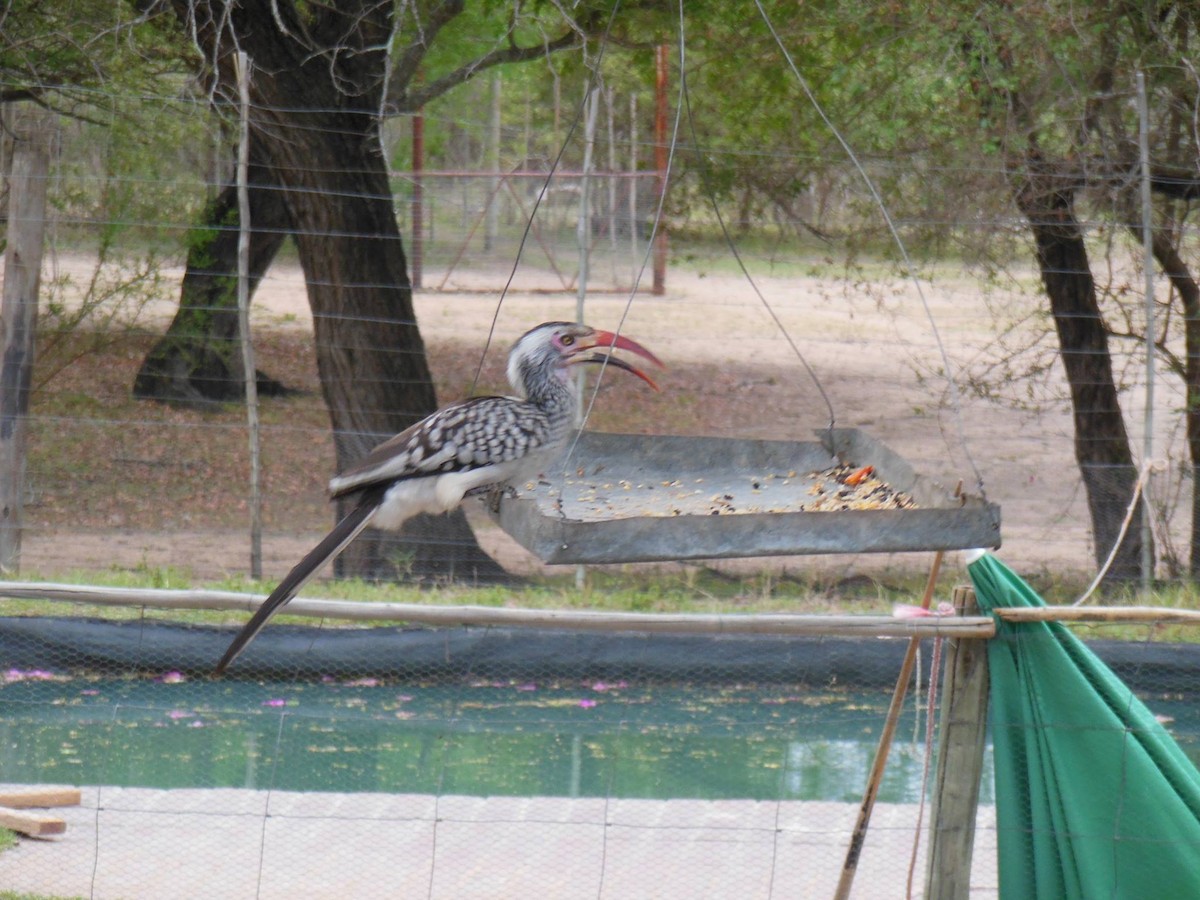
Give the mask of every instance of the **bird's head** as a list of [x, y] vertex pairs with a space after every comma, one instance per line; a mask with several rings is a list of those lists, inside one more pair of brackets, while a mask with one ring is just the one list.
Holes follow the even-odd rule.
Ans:
[[548, 322], [535, 327], [518, 339], [509, 354], [507, 373], [510, 383], [525, 398], [538, 394], [538, 387], [551, 379], [566, 383], [568, 366], [586, 363], [612, 366], [634, 374], [657, 390], [657, 386], [649, 376], [628, 362], [599, 348], [631, 351], [659, 367], [664, 367], [653, 353], [629, 338], [581, 324], [562, 322]]

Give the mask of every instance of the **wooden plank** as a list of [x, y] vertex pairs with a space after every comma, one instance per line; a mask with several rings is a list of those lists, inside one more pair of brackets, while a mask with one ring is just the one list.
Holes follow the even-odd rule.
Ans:
[[66, 822], [61, 818], [4, 807], [0, 807], [0, 826], [15, 831], [31, 836], [40, 837], [62, 834], [66, 831]]
[[18, 809], [76, 806], [81, 803], [81, 790], [77, 788], [37, 787], [16, 791], [0, 792], [0, 807]]
[[[926, 897], [938, 900], [966, 900], [969, 894], [973, 847], [987, 727], [988, 679], [986, 640], [951, 640], [947, 650], [941, 709], [938, 763], [932, 802], [930, 845], [927, 860]], [[969, 615], [977, 611], [974, 591], [967, 586], [955, 589], [954, 604], [958, 615]]]

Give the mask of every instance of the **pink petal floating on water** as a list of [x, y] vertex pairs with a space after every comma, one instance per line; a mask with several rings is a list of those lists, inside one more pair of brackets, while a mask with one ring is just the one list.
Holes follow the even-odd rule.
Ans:
[[582, 708], [589, 709], [594, 707], [598, 704], [595, 700], [589, 699], [581, 699], [579, 702], [579, 706]]
[[174, 684], [175, 683], [182, 683], [187, 680], [184, 675], [178, 671], [170, 671], [156, 678], [155, 681], [162, 683]]
[[526, 683], [515, 686], [517, 691], [523, 691], [528, 692], [537, 690], [537, 685], [534, 683]]
[[273, 698], [263, 701], [261, 705], [269, 707], [282, 707], [286, 705], [287, 701], [282, 698]]
[[175, 720], [194, 717], [194, 712], [175, 709], [175, 710], [171, 710], [167, 713], [168, 717]]

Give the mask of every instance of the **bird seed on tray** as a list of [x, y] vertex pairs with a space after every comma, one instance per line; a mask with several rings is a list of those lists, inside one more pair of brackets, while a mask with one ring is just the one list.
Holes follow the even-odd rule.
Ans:
[[[894, 489], [876, 475], [872, 466], [835, 465], [822, 470], [803, 473], [795, 471], [769, 473], [731, 479], [727, 476], [708, 482], [702, 477], [639, 482], [622, 479], [607, 481], [598, 478], [566, 477], [560, 511], [570, 518], [617, 517], [657, 517], [851, 511], [864, 510], [915, 509], [917, 505], [909, 494]], [[559, 493], [552, 479], [540, 485], [554, 495]], [[529, 491], [538, 486], [531, 482], [523, 486]]]

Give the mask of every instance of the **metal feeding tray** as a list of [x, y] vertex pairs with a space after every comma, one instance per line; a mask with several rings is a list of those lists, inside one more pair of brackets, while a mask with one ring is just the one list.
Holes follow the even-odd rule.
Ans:
[[517, 495], [502, 498], [493, 514], [505, 531], [546, 563], [590, 564], [789, 555], [912, 551], [1000, 546], [1000, 507], [977, 497], [955, 495], [928, 477], [917, 475], [906, 461], [856, 428], [819, 431], [819, 441], [803, 442], [583, 433], [564, 466], [556, 464], [541, 481], [517, 486]]

